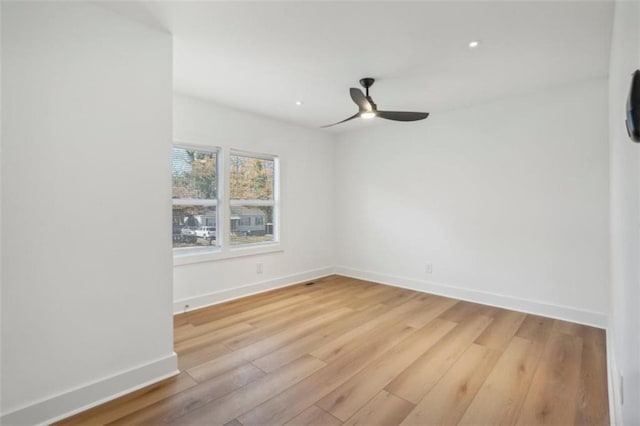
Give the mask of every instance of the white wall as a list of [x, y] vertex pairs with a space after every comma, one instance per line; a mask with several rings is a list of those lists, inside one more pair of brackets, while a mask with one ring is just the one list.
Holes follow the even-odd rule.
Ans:
[[[174, 266], [174, 310], [181, 313], [185, 304], [189, 304], [191, 309], [235, 297], [332, 273], [334, 264], [333, 227], [333, 216], [336, 209], [333, 196], [333, 154], [334, 142], [331, 136], [319, 131], [287, 124], [180, 95], [174, 98], [174, 133], [176, 142], [214, 146], [279, 155], [281, 170], [281, 222], [282, 252]], [[262, 275], [256, 273], [256, 262], [264, 263]]]
[[171, 238], [166, 225], [170, 223], [171, 83], [171, 36], [146, 28], [95, 5], [72, 2], [2, 2], [2, 9], [2, 278], [2, 423], [33, 425], [174, 372], [177, 366], [172, 346]]
[[611, 178], [610, 182], [611, 228], [611, 281], [612, 289], [610, 345], [614, 351], [613, 363], [616, 400], [616, 409], [619, 409], [620, 398], [619, 389], [619, 376], [624, 375], [624, 397], [625, 403], [622, 407], [624, 423], [628, 425], [640, 425], [640, 328], [640, 270], [640, 144], [635, 144], [628, 138], [624, 125], [626, 99], [628, 95], [631, 72], [640, 68], [640, 4], [636, 2], [617, 1], [615, 7], [614, 27], [612, 41], [609, 88], [610, 92], [610, 156]]
[[[392, 123], [342, 135], [336, 146], [336, 203], [339, 212], [337, 245], [339, 272], [351, 275], [538, 313], [604, 326], [608, 309], [608, 199], [607, 88], [605, 78], [571, 87], [430, 116], [427, 120], [414, 123]], [[433, 274], [425, 274], [425, 263], [433, 263]]]

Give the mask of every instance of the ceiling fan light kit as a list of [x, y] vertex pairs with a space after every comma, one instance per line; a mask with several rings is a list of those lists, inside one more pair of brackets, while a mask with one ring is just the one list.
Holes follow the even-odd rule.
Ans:
[[391, 111], [379, 111], [375, 103], [369, 94], [369, 88], [374, 84], [375, 79], [368, 77], [360, 79], [360, 83], [365, 90], [366, 94], [357, 88], [350, 88], [350, 94], [352, 99], [359, 109], [358, 113], [346, 119], [336, 123], [321, 127], [329, 127], [360, 117], [364, 119], [370, 119], [377, 117], [395, 121], [416, 121], [424, 119], [428, 117], [429, 113], [421, 112]]

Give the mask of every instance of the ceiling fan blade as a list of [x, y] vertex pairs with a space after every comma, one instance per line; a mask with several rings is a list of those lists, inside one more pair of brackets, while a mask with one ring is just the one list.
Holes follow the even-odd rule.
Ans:
[[350, 88], [350, 94], [352, 99], [358, 106], [361, 111], [370, 111], [373, 109], [370, 103], [367, 99], [363, 92], [359, 89], [355, 88]]
[[424, 119], [428, 117], [430, 113], [416, 112], [389, 111], [377, 111], [377, 117], [378, 117], [390, 120], [399, 121], [415, 121]]
[[359, 116], [360, 114], [359, 112], [354, 115], [348, 118], [333, 124], [322, 126], [320, 127], [323, 128], [330, 127], [335, 125], [340, 124], [353, 119]]

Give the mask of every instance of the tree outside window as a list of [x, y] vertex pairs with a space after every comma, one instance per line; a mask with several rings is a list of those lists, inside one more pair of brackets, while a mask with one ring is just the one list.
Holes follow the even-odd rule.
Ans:
[[250, 244], [276, 241], [277, 204], [276, 193], [277, 156], [254, 155], [245, 153], [233, 153], [230, 157], [230, 240], [232, 245], [245, 244]]

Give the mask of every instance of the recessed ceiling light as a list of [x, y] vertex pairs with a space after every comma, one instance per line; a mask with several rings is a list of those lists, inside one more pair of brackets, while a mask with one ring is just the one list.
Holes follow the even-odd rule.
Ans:
[[302, 106], [303, 104], [303, 102], [299, 100], [295, 102], [295, 105], [298, 106]]
[[469, 42], [468, 46], [473, 49], [479, 46], [480, 42], [476, 40], [472, 40], [474, 41]]

